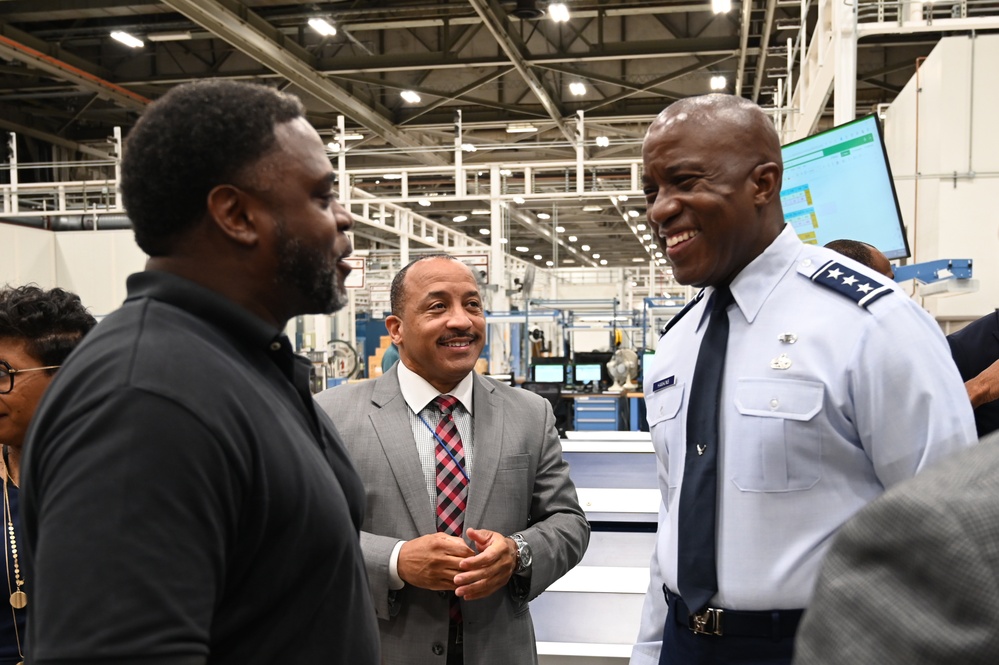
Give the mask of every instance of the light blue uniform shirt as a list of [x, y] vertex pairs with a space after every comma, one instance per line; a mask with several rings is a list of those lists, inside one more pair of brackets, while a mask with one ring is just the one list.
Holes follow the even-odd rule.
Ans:
[[[717, 562], [719, 591], [709, 605], [734, 610], [766, 610], [806, 608], [831, 536], [852, 514], [893, 485], [914, 475], [928, 464], [977, 441], [970, 401], [937, 323], [891, 281], [832, 251], [802, 243], [788, 225], [777, 239], [731, 282], [735, 304], [728, 309], [730, 328], [720, 411]], [[631, 663], [656, 664], [666, 611], [661, 584], [676, 592], [677, 514], [685, 460], [687, 407], [697, 352], [710, 316], [711, 288], [659, 342], [652, 368], [643, 383], [663, 502], [642, 625]]]

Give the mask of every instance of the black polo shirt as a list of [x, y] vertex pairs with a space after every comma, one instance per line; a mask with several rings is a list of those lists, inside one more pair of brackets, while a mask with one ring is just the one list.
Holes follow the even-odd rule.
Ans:
[[374, 665], [379, 662], [378, 635], [358, 538], [364, 507], [364, 490], [328, 417], [314, 409], [307, 383], [308, 362], [293, 354], [286, 336], [221, 295], [172, 274], [148, 271], [129, 277], [127, 302], [94, 329], [58, 373], [35, 415], [29, 435], [22, 474], [22, 507], [27, 545], [35, 570], [29, 593], [29, 662], [38, 665], [118, 662], [239, 665], [280, 663]]

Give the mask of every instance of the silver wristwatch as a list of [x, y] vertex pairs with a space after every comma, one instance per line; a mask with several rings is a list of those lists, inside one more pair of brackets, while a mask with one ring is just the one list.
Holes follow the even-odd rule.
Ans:
[[515, 570], [515, 574], [522, 574], [530, 570], [532, 563], [532, 551], [530, 546], [524, 538], [519, 534], [515, 534], [510, 537], [515, 543], [517, 547], [517, 564]]

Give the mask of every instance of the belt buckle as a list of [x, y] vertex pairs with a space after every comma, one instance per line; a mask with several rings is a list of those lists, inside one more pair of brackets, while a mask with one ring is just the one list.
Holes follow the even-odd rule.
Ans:
[[696, 634], [723, 636], [722, 623], [723, 610], [715, 608], [706, 608], [704, 612], [692, 615], [690, 622], [690, 629]]

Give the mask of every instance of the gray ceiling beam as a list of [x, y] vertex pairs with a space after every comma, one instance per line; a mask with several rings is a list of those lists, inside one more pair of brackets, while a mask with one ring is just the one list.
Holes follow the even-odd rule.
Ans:
[[531, 69], [525, 58], [526, 49], [508, 29], [509, 23], [499, 7], [490, 0], [468, 0], [482, 19], [484, 23], [502, 49], [561, 132], [574, 147], [577, 141], [575, 129], [567, 124], [563, 118], [563, 114], [542, 83]]
[[108, 159], [112, 157], [110, 150], [102, 151], [89, 145], [83, 144], [46, 132], [11, 119], [15, 114], [12, 109], [4, 108], [0, 115], [0, 128], [25, 136], [30, 137], [58, 146], [72, 150], [101, 159]]
[[[751, 99], [754, 103], [758, 103], [759, 94], [763, 79], [765, 75], [765, 68], [768, 48], [774, 21], [774, 15], [777, 2], [774, 0], [767, 0], [764, 19], [762, 37], [757, 58], [756, 71]], [[780, 104], [779, 100], [775, 103]]]
[[166, 4], [282, 76], [307, 93], [375, 133], [394, 146], [413, 151], [411, 155], [413, 159], [427, 165], [444, 166], [448, 162], [435, 153], [418, 150], [424, 147], [420, 141], [401, 131], [370, 107], [355, 99], [345, 90], [329, 80], [314, 67], [314, 57], [303, 48], [286, 37], [240, 3], [233, 0], [163, 0]]

